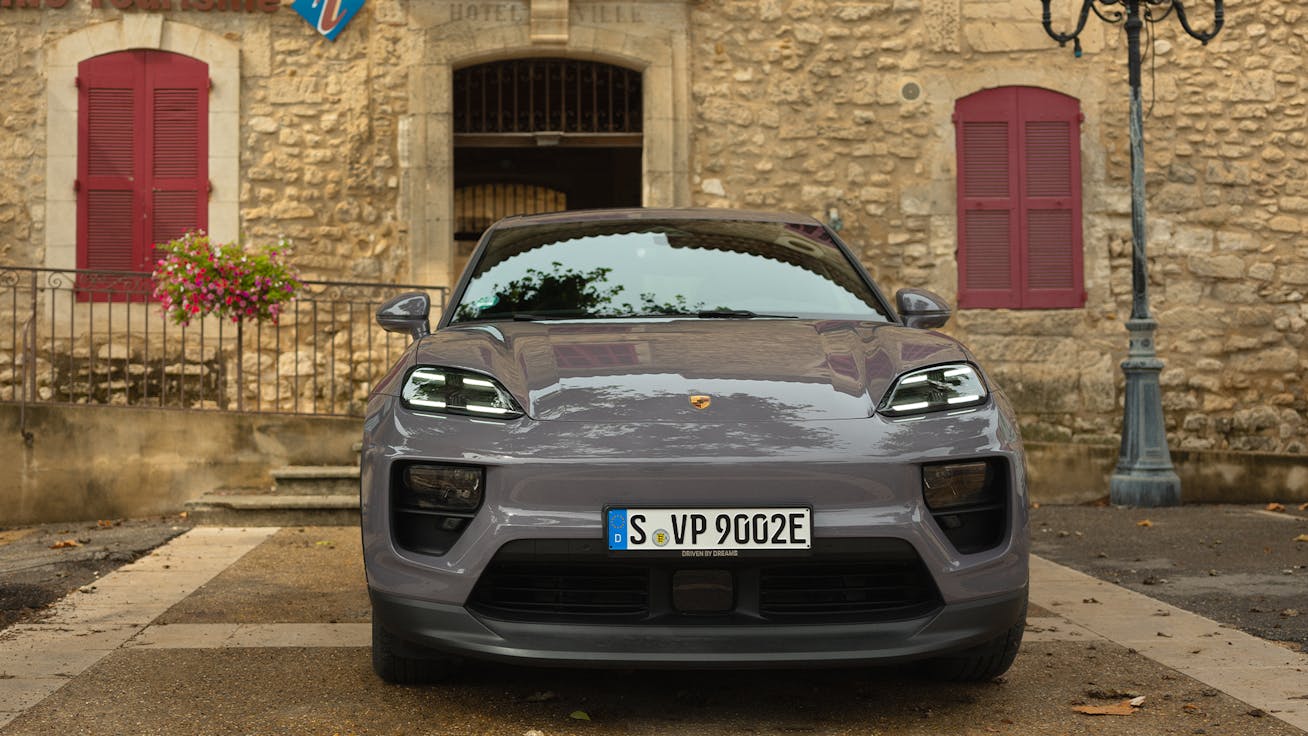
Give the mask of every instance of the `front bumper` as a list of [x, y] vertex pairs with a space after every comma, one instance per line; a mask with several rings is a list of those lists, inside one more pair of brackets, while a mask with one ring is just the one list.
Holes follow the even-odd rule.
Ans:
[[546, 666], [712, 668], [776, 666], [783, 667], [886, 664], [946, 654], [984, 643], [1006, 632], [1019, 621], [1026, 607], [1027, 589], [1023, 588], [1004, 595], [946, 605], [922, 617], [896, 621], [854, 624], [723, 626], [624, 626], [502, 621], [479, 617], [462, 607], [389, 595], [370, 588], [374, 620], [397, 636], [416, 645], [467, 657]]
[[[1010, 413], [993, 409], [906, 423], [871, 419], [780, 423], [602, 424], [521, 421], [509, 424], [451, 416], [418, 416], [397, 407], [393, 397], [375, 396], [366, 419], [361, 482], [364, 560], [376, 621], [401, 640], [470, 657], [584, 666], [751, 667], [883, 663], [934, 656], [974, 646], [1004, 633], [1021, 617], [1028, 577], [1026, 495], [1020, 442]], [[814, 541], [887, 539], [910, 546], [938, 595], [938, 605], [875, 621], [753, 621], [741, 626], [680, 621], [604, 622], [496, 617], [477, 607], [473, 591], [502, 548], [523, 541], [593, 540], [598, 549], [604, 538], [602, 510], [606, 504], [681, 506], [813, 506]], [[486, 466], [485, 504], [445, 555], [425, 554], [396, 542], [389, 484], [395, 463], [415, 460]], [[1012, 472], [1003, 539], [993, 548], [964, 555], [953, 547], [921, 498], [921, 464], [968, 457], [1003, 457]]]

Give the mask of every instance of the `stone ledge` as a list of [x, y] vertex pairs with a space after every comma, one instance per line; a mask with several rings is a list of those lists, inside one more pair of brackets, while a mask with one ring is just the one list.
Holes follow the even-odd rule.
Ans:
[[[1171, 450], [1172, 462], [1181, 481], [1182, 497], [1184, 503], [1264, 503], [1272, 501], [1301, 503], [1308, 500], [1308, 456], [1273, 453], [1222, 451]], [[1109, 495], [1109, 481], [1117, 462], [1119, 447], [1115, 445], [1097, 445], [1062, 443], [1026, 442], [1029, 487], [1031, 500], [1042, 503], [1082, 503], [1096, 500]]]
[[345, 465], [341, 466], [291, 466], [272, 469], [271, 474], [275, 479], [315, 480], [319, 479], [358, 478], [360, 473], [359, 466]]
[[296, 526], [300, 525], [351, 526], [360, 524], [358, 495], [295, 495], [273, 494], [223, 496], [215, 494], [206, 494], [186, 504], [189, 516], [196, 524], [227, 526]]
[[194, 509], [205, 507], [224, 508], [236, 510], [319, 509], [335, 510], [359, 508], [359, 497], [355, 495], [306, 495], [256, 494], [232, 495], [206, 494], [197, 499], [187, 502], [188, 507]]

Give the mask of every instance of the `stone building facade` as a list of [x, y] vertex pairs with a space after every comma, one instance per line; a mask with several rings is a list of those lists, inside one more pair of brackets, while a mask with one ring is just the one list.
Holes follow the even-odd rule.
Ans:
[[[970, 344], [1019, 408], [1027, 440], [1096, 445], [1116, 444], [1123, 393], [1124, 322], [1131, 304], [1125, 39], [1121, 28], [1090, 19], [1080, 59], [1050, 40], [1039, 25], [1039, 4], [1030, 0], [495, 0], [370, 0], [333, 42], [322, 37], [285, 3], [208, 0], [0, 0], [0, 265], [66, 267], [76, 264], [76, 65], [90, 57], [130, 49], [158, 49], [197, 58], [209, 65], [209, 229], [217, 238], [269, 241], [286, 234], [296, 243], [295, 262], [308, 277], [450, 285], [457, 276], [455, 78], [458, 69], [499, 60], [537, 58], [595, 61], [639, 71], [642, 83], [640, 163], [633, 176], [643, 205], [790, 209], [841, 224], [840, 234], [887, 291], [906, 286], [929, 288], [953, 301], [959, 289], [956, 101], [980, 90], [1009, 86], [1039, 87], [1073, 97], [1079, 102], [1084, 306], [1064, 309], [960, 309], [946, 330]], [[1146, 62], [1151, 299], [1156, 317], [1168, 434], [1175, 449], [1267, 452], [1302, 457], [1308, 450], [1305, 331], [1308, 319], [1308, 79], [1303, 64], [1308, 24], [1299, 2], [1252, 0], [1229, 7], [1225, 31], [1204, 48], [1184, 35], [1172, 18], [1156, 27]], [[1072, 3], [1054, 2], [1060, 27], [1072, 24]], [[1198, 6], [1193, 22], [1212, 23]]]

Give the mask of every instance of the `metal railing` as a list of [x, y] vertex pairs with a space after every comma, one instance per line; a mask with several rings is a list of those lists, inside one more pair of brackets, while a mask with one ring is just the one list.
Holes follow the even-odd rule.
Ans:
[[236, 323], [211, 316], [184, 326], [171, 323], [151, 299], [152, 283], [147, 275], [127, 272], [0, 267], [0, 401], [20, 402], [24, 419], [28, 404], [79, 404], [327, 415], [360, 415], [373, 381], [382, 375], [407, 346], [409, 337], [385, 332], [374, 321], [375, 310], [385, 298], [404, 291], [428, 291], [435, 310], [444, 308], [445, 287], [356, 282], [306, 281], [297, 299], [285, 308], [278, 323]]

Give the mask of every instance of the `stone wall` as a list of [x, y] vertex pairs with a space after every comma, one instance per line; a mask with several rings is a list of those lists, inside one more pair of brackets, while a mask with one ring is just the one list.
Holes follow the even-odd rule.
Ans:
[[391, 280], [407, 271], [404, 229], [399, 213], [399, 121], [408, 109], [408, 65], [413, 45], [404, 32], [405, 17], [396, 2], [368, 3], [335, 42], [326, 42], [286, 7], [271, 22], [251, 23], [242, 39], [243, 108], [242, 113], [242, 221], [246, 235], [255, 241], [272, 241], [284, 233], [297, 243], [295, 262], [311, 277], [356, 280]]
[[17, 265], [39, 265], [44, 256], [44, 200], [39, 194], [45, 189], [44, 77], [41, 65], [44, 32], [41, 13], [6, 13], [0, 20], [0, 99], [5, 101], [0, 108], [0, 264]]
[[[5, 101], [0, 127], [0, 265], [52, 266], [45, 254], [46, 147], [76, 146], [76, 141], [47, 141], [47, 69], [56, 43], [74, 33], [106, 24], [165, 24], [153, 39], [167, 36], [173, 24], [199, 28], [200, 36], [236, 43], [240, 50], [240, 114], [224, 123], [239, 127], [239, 152], [214, 152], [239, 156], [238, 182], [210, 163], [216, 198], [224, 187], [238, 187], [239, 205], [239, 236], [252, 243], [270, 243], [289, 235], [296, 247], [296, 262], [307, 279], [387, 280], [407, 270], [404, 227], [399, 212], [399, 121], [408, 107], [408, 69], [413, 42], [405, 32], [404, 6], [394, 1], [369, 3], [335, 42], [326, 42], [286, 5], [274, 13], [116, 10], [111, 4], [74, 1], [61, 8], [4, 8], [0, 19], [0, 95]], [[94, 49], [98, 53], [121, 50], [96, 37], [108, 47]], [[149, 41], [126, 46], [150, 48]]]
[[[1125, 56], [1123, 29], [1092, 18], [1083, 38], [1083, 59], [1057, 47], [1039, 27], [1039, 4], [1026, 0], [699, 0], [689, 3], [689, 36], [668, 39], [669, 22], [604, 26], [599, 14], [575, 13], [567, 44], [532, 44], [527, 2], [504, 0], [506, 11], [471, 22], [447, 0], [371, 0], [334, 43], [322, 40], [284, 4], [277, 13], [123, 12], [74, 0], [61, 9], [0, 9], [0, 209], [0, 264], [39, 265], [48, 262], [48, 218], [46, 152], [73, 144], [47, 139], [46, 78], [54, 45], [87, 28], [164, 15], [165, 27], [197, 26], [204, 37], [240, 47], [236, 167], [215, 182], [215, 196], [239, 199], [239, 232], [257, 243], [289, 235], [305, 277], [403, 281], [409, 273], [438, 273], [419, 253], [449, 234], [410, 236], [409, 227], [448, 228], [449, 153], [447, 108], [449, 60], [480, 61], [532, 52], [610, 58], [667, 56], [646, 70], [672, 114], [655, 113], [646, 146], [647, 173], [646, 201], [793, 210], [843, 221], [842, 235], [888, 291], [905, 286], [927, 287], [953, 300], [957, 293], [953, 104], [965, 94], [1000, 85], [1040, 85], [1081, 101], [1086, 306], [1078, 310], [963, 310], [946, 329], [967, 342], [1018, 406], [1028, 439], [1112, 445], [1117, 438], [1130, 297], [1130, 247]], [[1228, 27], [1206, 48], [1184, 36], [1173, 17], [1159, 26], [1146, 67], [1151, 296], [1156, 317], [1168, 429], [1174, 448], [1308, 452], [1305, 391], [1308, 257], [1300, 243], [1308, 222], [1308, 99], [1303, 63], [1308, 20], [1292, 0], [1253, 0], [1228, 7]], [[675, 17], [683, 8], [665, 0], [634, 0], [652, 18]], [[1194, 8], [1196, 24], [1211, 23], [1203, 8]]]
[[[1005, 85], [1037, 85], [1078, 97], [1085, 117], [1082, 134], [1086, 307], [1078, 310], [963, 310], [946, 329], [969, 344], [1018, 406], [1027, 439], [1115, 444], [1123, 393], [1120, 364], [1127, 344], [1123, 322], [1130, 311], [1130, 213], [1124, 32], [1091, 17], [1080, 60], [1044, 35], [1037, 3], [891, 0], [851, 3], [801, 0], [717, 0], [696, 5], [693, 18], [694, 198], [701, 205], [792, 209], [830, 220], [834, 208], [845, 226], [841, 234], [888, 291], [908, 285], [929, 288], [953, 300], [957, 292], [953, 103], [979, 89]], [[1308, 27], [1296, 3], [1265, 0], [1228, 9], [1227, 28], [1207, 48], [1184, 36], [1174, 17], [1158, 27], [1145, 77], [1152, 308], [1157, 318], [1167, 430], [1175, 448], [1306, 452], [1305, 391], [1308, 255], [1299, 243], [1308, 221], [1308, 100], [1301, 58]], [[1201, 9], [1191, 9], [1196, 26], [1212, 24]]]
[[[352, 448], [361, 436], [358, 418], [296, 416], [80, 406], [28, 406], [23, 413], [17, 405], [0, 405], [0, 455], [7, 459], [7, 472], [0, 482], [0, 527], [37, 523], [146, 516], [182, 511], [185, 502], [219, 488], [271, 488], [271, 469], [288, 465], [341, 465], [357, 461]], [[26, 443], [20, 429], [32, 435]]]

